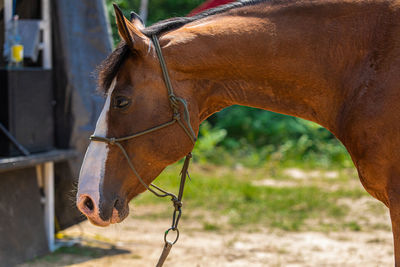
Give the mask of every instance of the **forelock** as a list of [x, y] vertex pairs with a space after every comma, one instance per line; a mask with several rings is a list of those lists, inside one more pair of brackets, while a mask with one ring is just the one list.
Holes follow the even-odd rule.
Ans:
[[107, 94], [109, 88], [114, 78], [117, 74], [125, 60], [130, 56], [128, 55], [133, 55], [130, 48], [126, 44], [123, 40], [112, 53], [97, 67], [98, 85], [98, 91], [102, 94]]

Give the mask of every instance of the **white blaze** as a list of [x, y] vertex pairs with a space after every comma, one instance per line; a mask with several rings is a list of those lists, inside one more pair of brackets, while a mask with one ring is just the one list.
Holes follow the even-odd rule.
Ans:
[[[95, 203], [95, 206], [98, 207], [100, 195], [100, 187], [105, 171], [105, 166], [108, 155], [109, 149], [107, 144], [102, 142], [95, 142], [90, 143], [85, 155], [83, 163], [80, 171], [78, 191], [78, 197], [83, 194], [89, 195]], [[94, 135], [104, 137], [106, 137], [108, 126], [107, 116], [110, 108], [111, 96], [116, 84], [116, 79], [115, 77], [109, 89], [106, 101], [96, 125]]]

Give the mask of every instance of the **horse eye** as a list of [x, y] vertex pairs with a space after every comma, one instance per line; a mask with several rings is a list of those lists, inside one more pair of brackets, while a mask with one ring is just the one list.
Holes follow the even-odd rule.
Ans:
[[123, 96], [118, 96], [114, 98], [114, 107], [120, 109], [128, 107], [131, 102], [130, 99]]

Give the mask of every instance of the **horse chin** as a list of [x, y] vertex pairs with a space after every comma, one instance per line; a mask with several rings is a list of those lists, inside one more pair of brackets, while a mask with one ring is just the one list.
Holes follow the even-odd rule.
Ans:
[[110, 221], [101, 221], [93, 220], [92, 218], [88, 218], [89, 222], [94, 225], [97, 226], [102, 227], [106, 227], [110, 225]]
[[113, 224], [119, 223], [123, 221], [129, 214], [129, 207], [127, 204], [124, 208], [118, 211], [118, 210], [114, 208], [112, 214], [111, 218], [110, 219], [110, 223]]

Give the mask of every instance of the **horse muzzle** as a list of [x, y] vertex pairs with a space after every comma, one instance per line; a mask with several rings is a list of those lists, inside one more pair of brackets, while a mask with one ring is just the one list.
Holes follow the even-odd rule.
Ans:
[[80, 211], [88, 218], [91, 223], [95, 225], [104, 227], [112, 224], [119, 223], [127, 217], [129, 213], [129, 208], [127, 204], [119, 198], [115, 198], [114, 200], [110, 201], [104, 201], [100, 200], [100, 203], [96, 203], [93, 197], [88, 193], [78, 194], [77, 199], [77, 206]]

